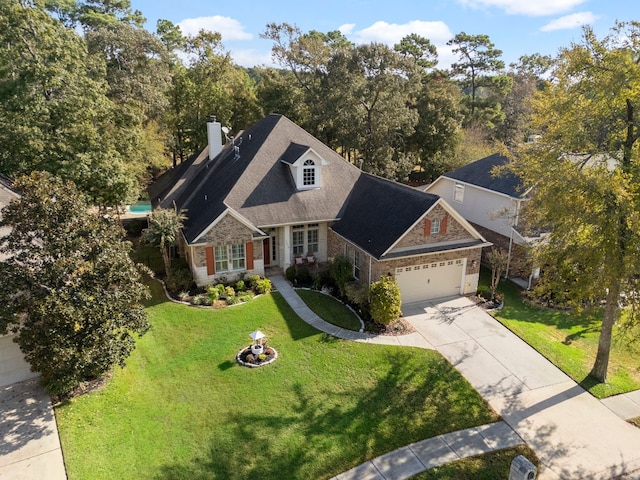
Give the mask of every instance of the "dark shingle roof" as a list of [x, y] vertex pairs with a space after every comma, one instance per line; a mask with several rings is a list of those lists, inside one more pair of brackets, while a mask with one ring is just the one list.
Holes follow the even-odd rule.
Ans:
[[443, 176], [449, 178], [481, 187], [517, 198], [521, 198], [523, 195], [520, 178], [510, 172], [494, 176], [492, 173], [492, 169], [497, 166], [502, 166], [509, 162], [508, 158], [497, 153], [471, 163], [453, 171], [444, 174]]
[[340, 221], [332, 227], [335, 232], [358, 245], [378, 259], [411, 227], [439, 200], [438, 196], [430, 194], [384, 179], [363, 173], [355, 185]]
[[[178, 208], [186, 209], [185, 236], [191, 243], [227, 208], [233, 209], [258, 227], [336, 219], [354, 184], [360, 174], [359, 170], [307, 132], [283, 116], [271, 114], [236, 136], [234, 144], [239, 147], [239, 158], [230, 143], [214, 160], [203, 164], [198, 174], [188, 182], [188, 186], [162, 200], [162, 206], [170, 206], [174, 200]], [[288, 165], [280, 161], [284, 155], [302, 154], [311, 147], [330, 164], [322, 166], [322, 188], [303, 191], [297, 190]]]

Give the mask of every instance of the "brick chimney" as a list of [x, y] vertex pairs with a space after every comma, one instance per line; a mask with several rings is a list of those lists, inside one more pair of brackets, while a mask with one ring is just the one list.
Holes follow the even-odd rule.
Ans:
[[216, 116], [212, 114], [208, 123], [207, 124], [207, 129], [209, 152], [209, 159], [213, 159], [221, 152], [223, 144], [222, 143], [222, 136], [221, 123], [217, 121]]

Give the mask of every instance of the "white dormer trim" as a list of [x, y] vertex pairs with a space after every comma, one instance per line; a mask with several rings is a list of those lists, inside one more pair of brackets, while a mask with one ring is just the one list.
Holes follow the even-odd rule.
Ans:
[[308, 190], [321, 188], [322, 184], [322, 167], [330, 164], [326, 160], [317, 153], [313, 148], [308, 148], [294, 163], [288, 163], [294, 181], [298, 190]]

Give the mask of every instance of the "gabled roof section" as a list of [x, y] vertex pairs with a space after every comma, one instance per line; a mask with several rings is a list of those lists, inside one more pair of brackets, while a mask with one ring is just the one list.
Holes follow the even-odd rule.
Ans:
[[[169, 194], [161, 200], [161, 205], [172, 206], [174, 201], [178, 209], [185, 209], [187, 218], [184, 224], [184, 234], [187, 241], [192, 242], [226, 210], [231, 209], [253, 224], [258, 229], [270, 226], [336, 220], [352, 188], [360, 175], [359, 170], [317, 139], [282, 115], [270, 114], [236, 136], [234, 142], [226, 145], [218, 156], [209, 162], [192, 163], [194, 170], [186, 169], [174, 184], [181, 183], [181, 187], [169, 189]], [[323, 188], [299, 191], [291, 179], [290, 166], [280, 160], [286, 155], [304, 154], [309, 148], [328, 162], [323, 168]]]
[[388, 180], [368, 174], [363, 173], [356, 183], [340, 220], [331, 228], [338, 234], [357, 245], [378, 259], [402, 236], [432, 207], [436, 204], [440, 197]]
[[282, 156], [281, 160], [285, 163], [292, 165], [302, 156], [308, 151], [310, 147], [306, 145], [297, 144], [292, 142]]
[[471, 163], [456, 170], [445, 173], [443, 177], [448, 178], [504, 194], [514, 198], [523, 198], [526, 194], [521, 189], [521, 179], [517, 176], [510, 172], [494, 176], [492, 173], [493, 168], [509, 163], [509, 159], [502, 155], [496, 153]]

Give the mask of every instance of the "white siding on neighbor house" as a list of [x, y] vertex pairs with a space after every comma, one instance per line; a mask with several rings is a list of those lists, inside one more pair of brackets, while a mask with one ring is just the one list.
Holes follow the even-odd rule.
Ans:
[[[468, 221], [489, 229], [507, 237], [511, 235], [511, 226], [514, 222], [518, 201], [505, 195], [446, 178], [440, 178], [426, 189], [426, 192], [438, 195], [442, 198]], [[464, 196], [462, 204], [453, 200], [456, 183], [464, 185]]]
[[38, 372], [32, 372], [29, 365], [24, 359], [24, 357], [17, 344], [13, 340], [13, 335], [0, 335], [0, 387], [1, 387], [39, 376]]

